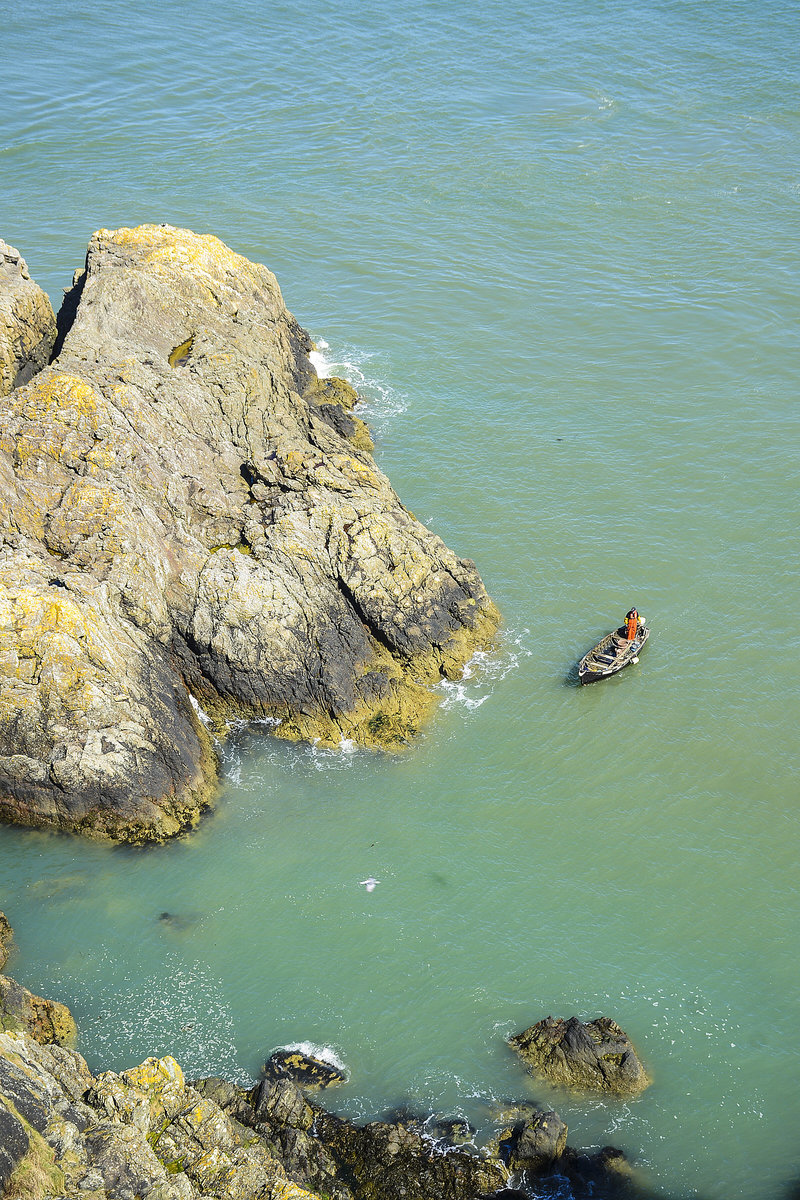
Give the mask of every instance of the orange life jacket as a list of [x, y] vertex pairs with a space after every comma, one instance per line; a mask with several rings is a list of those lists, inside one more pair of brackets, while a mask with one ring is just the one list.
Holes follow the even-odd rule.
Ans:
[[626, 618], [626, 636], [628, 640], [633, 640], [637, 636], [638, 630], [638, 613], [634, 609], [630, 616]]

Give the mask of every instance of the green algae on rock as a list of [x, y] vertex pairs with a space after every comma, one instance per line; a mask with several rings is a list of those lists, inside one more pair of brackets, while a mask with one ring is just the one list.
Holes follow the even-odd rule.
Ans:
[[0, 911], [0, 972], [3, 970], [10, 956], [13, 944], [13, 931], [7, 919], [2, 911]]
[[269, 719], [281, 737], [398, 748], [414, 737], [436, 703], [431, 683], [457, 674], [476, 648], [489, 644], [500, 620], [472, 562], [460, 559], [405, 509], [370, 455], [372, 440], [352, 411], [358, 397], [346, 381], [318, 379], [310, 358], [311, 340], [286, 309], [274, 275], [211, 238], [164, 225], [96, 232], [60, 315], [57, 359], [6, 399], [0, 433], [0, 818], [133, 842], [164, 839], [192, 826], [213, 799], [218, 770], [212, 735], [233, 719]]

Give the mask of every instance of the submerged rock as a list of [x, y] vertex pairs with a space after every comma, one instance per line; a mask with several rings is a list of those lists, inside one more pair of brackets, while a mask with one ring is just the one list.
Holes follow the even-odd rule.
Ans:
[[423, 1129], [426, 1135], [446, 1146], [460, 1146], [467, 1145], [473, 1142], [477, 1131], [466, 1118], [460, 1116], [452, 1117], [434, 1115], [423, 1121]]
[[650, 1080], [629, 1038], [616, 1022], [605, 1016], [584, 1024], [576, 1016], [568, 1019], [548, 1017], [519, 1034], [509, 1038], [509, 1044], [519, 1053], [528, 1069], [537, 1076], [559, 1086], [581, 1090], [596, 1090], [622, 1096], [638, 1094], [649, 1085]]
[[653, 1189], [645, 1179], [643, 1173], [634, 1166], [621, 1150], [615, 1147], [607, 1146], [595, 1151], [581, 1151], [568, 1147], [556, 1165], [559, 1189], [565, 1176], [569, 1181], [570, 1192], [574, 1200], [594, 1200], [601, 1196], [608, 1200], [665, 1200], [664, 1194]]
[[0, 397], [8, 395], [14, 388], [22, 385], [47, 365], [56, 339], [56, 318], [47, 295], [30, 277], [26, 263], [17, 250], [0, 239]]
[[370, 456], [365, 431], [352, 415], [353, 390], [341, 381], [319, 381], [309, 358], [312, 343], [285, 307], [274, 275], [210, 238], [162, 225], [97, 232], [60, 317], [60, 349], [55, 362], [8, 396], [0, 426], [0, 818], [135, 842], [165, 838], [193, 824], [213, 797], [217, 761], [208, 725], [242, 717], [271, 720], [279, 736], [397, 747], [414, 735], [435, 704], [429, 682], [457, 674], [475, 648], [490, 640], [499, 619], [472, 562], [458, 558], [405, 509]]

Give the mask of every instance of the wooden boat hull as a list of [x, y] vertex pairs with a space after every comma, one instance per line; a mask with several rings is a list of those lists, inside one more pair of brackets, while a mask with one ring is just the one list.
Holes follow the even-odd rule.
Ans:
[[586, 684], [610, 677], [637, 660], [640, 652], [649, 637], [650, 628], [641, 622], [637, 635], [631, 642], [622, 638], [617, 630], [608, 634], [588, 652], [580, 662], [578, 668], [579, 680], [581, 684]]

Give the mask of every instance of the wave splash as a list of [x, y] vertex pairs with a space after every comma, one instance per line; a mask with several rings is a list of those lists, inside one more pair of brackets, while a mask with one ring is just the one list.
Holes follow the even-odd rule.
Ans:
[[478, 709], [492, 695], [497, 684], [503, 680], [512, 672], [518, 669], [522, 660], [532, 656], [533, 652], [526, 644], [525, 640], [530, 634], [530, 630], [526, 628], [517, 633], [512, 630], [506, 630], [499, 648], [491, 651], [477, 650], [464, 666], [461, 678], [453, 681], [446, 680], [435, 687], [442, 697], [441, 706], [446, 711], [461, 707], [467, 711]]
[[315, 348], [309, 356], [321, 379], [332, 376], [343, 378], [353, 386], [359, 394], [360, 401], [357, 412], [360, 416], [381, 421], [399, 415], [408, 409], [408, 398], [385, 382], [385, 372], [379, 368], [376, 353], [364, 350], [348, 344], [343, 344], [334, 349], [325, 339], [319, 338], [315, 343]]

